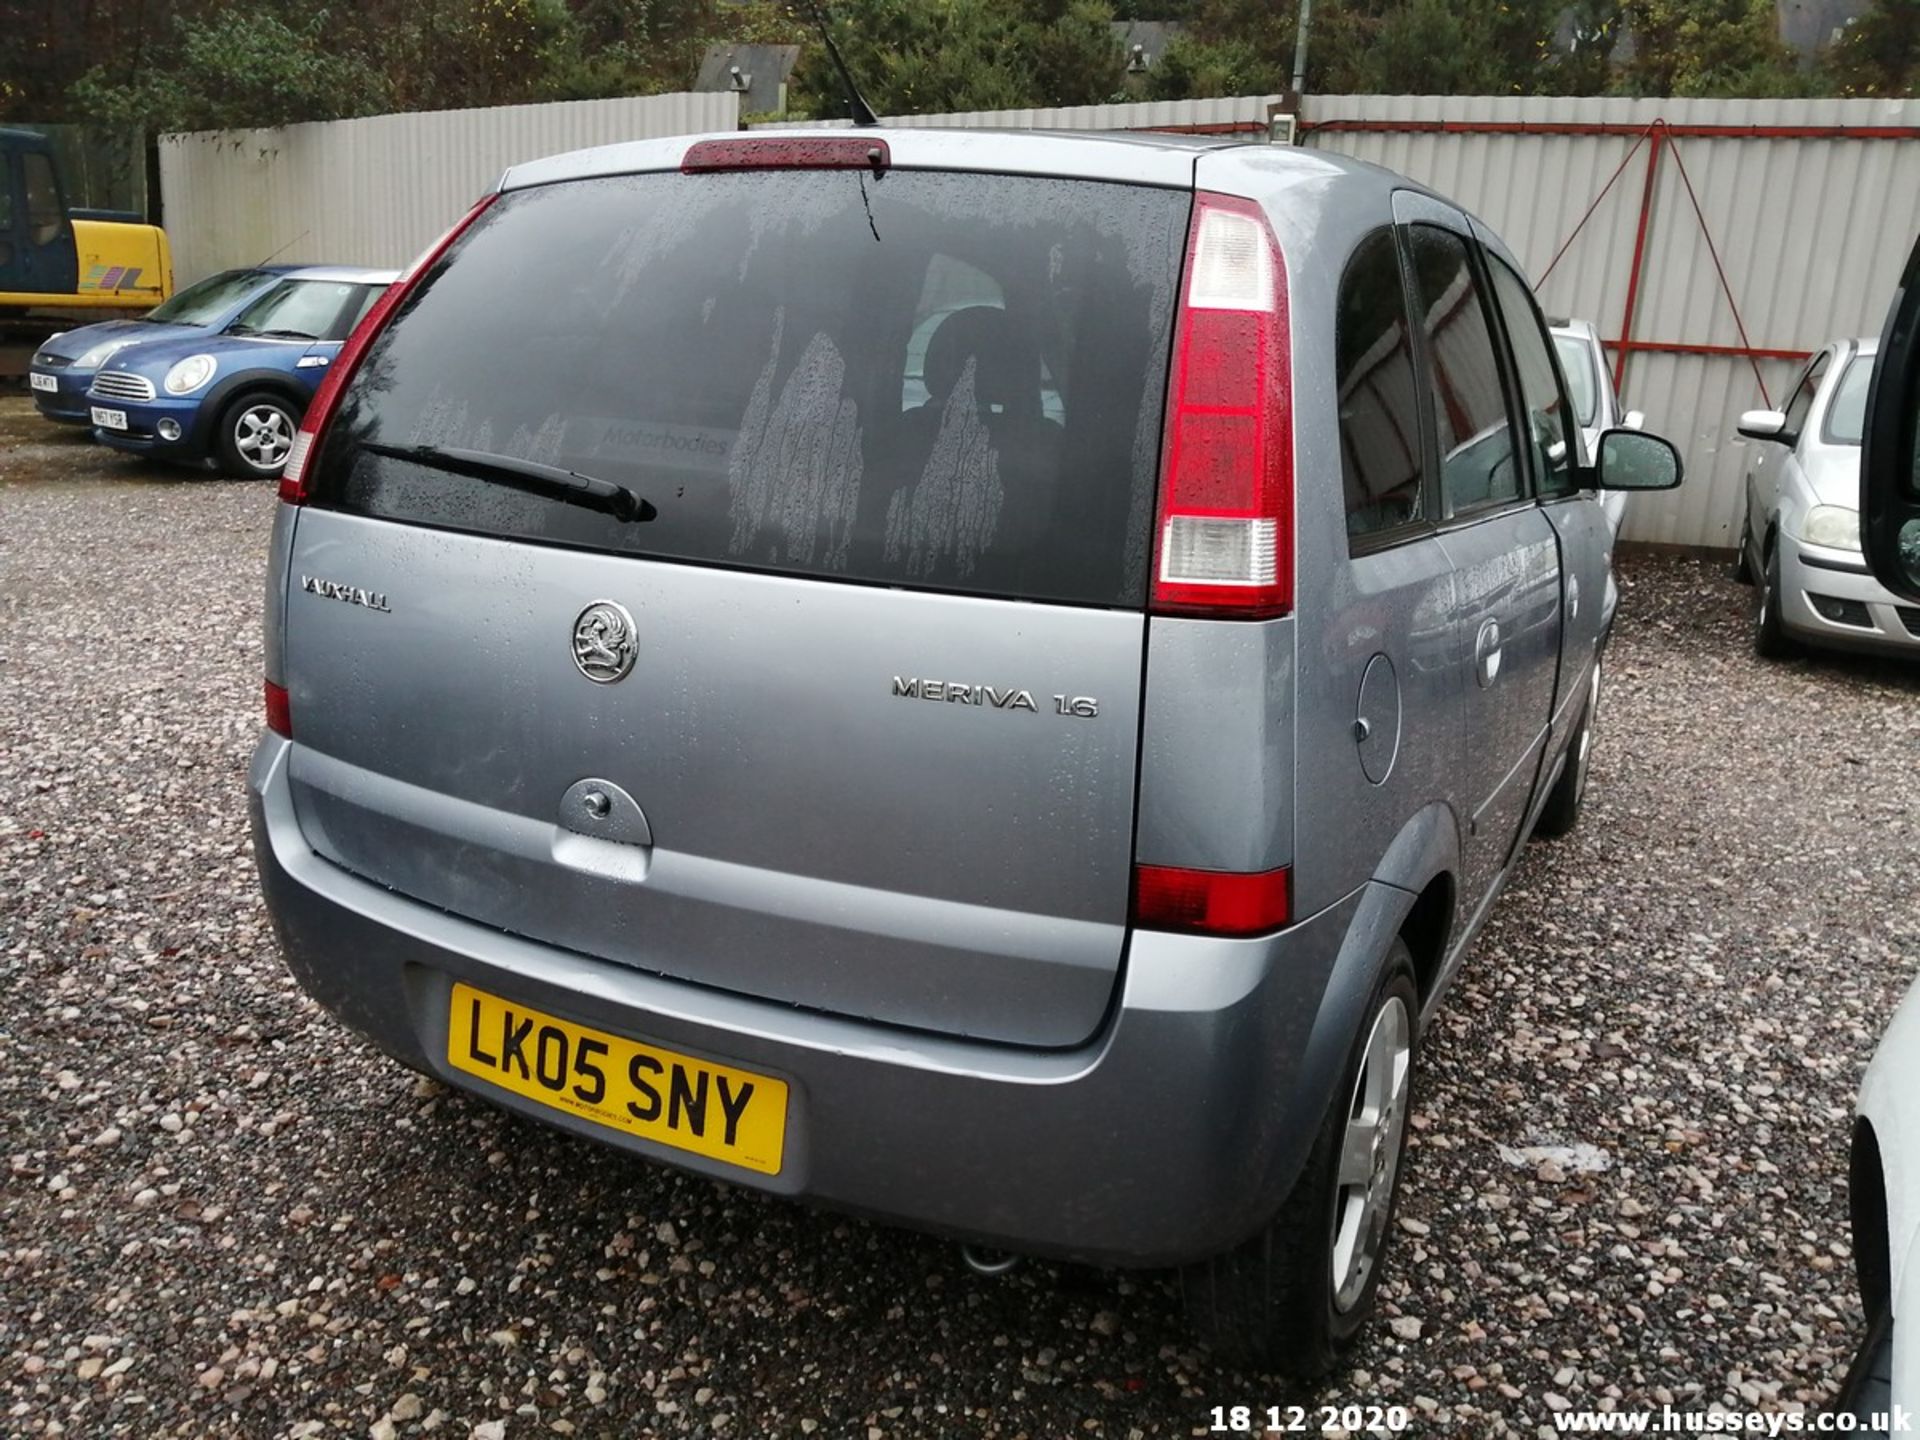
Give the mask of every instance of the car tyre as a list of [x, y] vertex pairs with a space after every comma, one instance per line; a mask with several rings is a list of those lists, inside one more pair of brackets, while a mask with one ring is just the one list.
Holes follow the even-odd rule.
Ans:
[[1774, 544], [1768, 551], [1764, 576], [1755, 588], [1756, 596], [1754, 612], [1754, 650], [1762, 659], [1777, 660], [1792, 658], [1801, 652], [1801, 646], [1789, 636], [1782, 625], [1780, 598], [1782, 591], [1778, 545]]
[[1357, 1339], [1372, 1309], [1390, 1237], [1408, 1124], [1419, 1006], [1410, 952], [1397, 936], [1304, 1170], [1280, 1210], [1267, 1227], [1231, 1252], [1185, 1267], [1180, 1280], [1190, 1323], [1221, 1359], [1251, 1369], [1313, 1380], [1328, 1374]]
[[1748, 549], [1750, 537], [1750, 510], [1744, 506], [1738, 532], [1738, 544], [1731, 574], [1737, 584], [1750, 585], [1754, 583], [1754, 574]]
[[1588, 783], [1591, 754], [1601, 690], [1602, 659], [1597, 654], [1590, 674], [1589, 691], [1578, 726], [1570, 743], [1566, 762], [1537, 819], [1534, 834], [1545, 838], [1558, 838], [1571, 832], [1577, 824]]
[[247, 478], [278, 479], [290, 454], [300, 418], [292, 402], [271, 391], [251, 391], [236, 398], [223, 412], [217, 434], [217, 455], [224, 473]]

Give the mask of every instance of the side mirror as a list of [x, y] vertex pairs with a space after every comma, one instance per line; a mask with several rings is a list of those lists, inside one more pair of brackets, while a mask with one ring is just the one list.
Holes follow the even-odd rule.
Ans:
[[1750, 410], [1742, 413], [1737, 424], [1738, 433], [1748, 439], [1777, 441], [1790, 444], [1792, 437], [1787, 434], [1787, 417], [1783, 412], [1775, 410]]
[[1636, 410], [1629, 410], [1622, 419], [1622, 428], [1638, 431], [1645, 429], [1645, 416], [1643, 412]]
[[1865, 408], [1861, 470], [1862, 537], [1866, 560], [1881, 584], [1904, 599], [1920, 602], [1920, 243], [1915, 244], [1896, 292], [1879, 343]]
[[1595, 470], [1598, 487], [1603, 490], [1632, 491], [1654, 491], [1676, 488], [1683, 479], [1683, 463], [1678, 449], [1665, 438], [1638, 430], [1615, 428], [1602, 433], [1599, 442]]

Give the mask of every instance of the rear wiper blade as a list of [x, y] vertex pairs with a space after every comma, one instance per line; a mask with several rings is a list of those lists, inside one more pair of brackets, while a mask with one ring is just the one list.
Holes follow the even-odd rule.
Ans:
[[425, 445], [403, 446], [363, 443], [361, 448], [376, 455], [411, 462], [489, 482], [501, 484], [603, 512], [627, 522], [648, 522], [658, 516], [656, 508], [627, 488], [616, 483], [516, 457], [469, 450]]

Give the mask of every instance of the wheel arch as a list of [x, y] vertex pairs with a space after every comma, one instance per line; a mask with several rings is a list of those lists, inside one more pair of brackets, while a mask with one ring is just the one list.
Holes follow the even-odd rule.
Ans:
[[1423, 1010], [1435, 996], [1442, 981], [1446, 957], [1456, 930], [1460, 857], [1460, 825], [1452, 808], [1436, 801], [1419, 810], [1407, 820], [1381, 858], [1372, 878], [1402, 893], [1407, 900], [1394, 926], [1413, 958]]
[[1456, 927], [1460, 846], [1458, 821], [1449, 806], [1435, 801], [1410, 816], [1383, 855], [1364, 891], [1341, 946], [1314, 1031], [1314, 1045], [1344, 1054], [1367, 996], [1371, 994], [1396, 938], [1405, 943], [1412, 959], [1424, 1012], [1442, 980], [1445, 961]]
[[1891, 1304], [1892, 1276], [1891, 1240], [1885, 1174], [1877, 1135], [1870, 1120], [1864, 1115], [1855, 1117], [1849, 1161], [1849, 1204], [1855, 1265], [1864, 1308], [1870, 1317]]
[[235, 399], [253, 391], [269, 391], [286, 400], [292, 406], [296, 423], [302, 418], [311, 396], [290, 377], [281, 371], [256, 369], [238, 372], [219, 381], [202, 400], [197, 412], [195, 438], [201, 448], [210, 448], [211, 437]]
[[1413, 959], [1418, 990], [1423, 1005], [1434, 993], [1440, 979], [1453, 929], [1456, 906], [1456, 880], [1452, 871], [1443, 871], [1431, 878], [1410, 906], [1398, 930]]

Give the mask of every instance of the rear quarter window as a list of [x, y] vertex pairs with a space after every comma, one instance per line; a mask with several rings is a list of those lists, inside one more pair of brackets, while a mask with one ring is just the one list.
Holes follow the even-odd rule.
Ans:
[[1568, 385], [1577, 423], [1584, 427], [1594, 424], [1598, 413], [1599, 386], [1593, 350], [1582, 337], [1556, 334], [1553, 339], [1562, 371]]
[[1873, 356], [1856, 355], [1849, 363], [1836, 387], [1826, 412], [1822, 438], [1825, 443], [1837, 445], [1858, 445], [1862, 443], [1866, 402], [1874, 365]]
[[[884, 584], [1107, 605], [1143, 604], [1170, 337], [1191, 194], [1086, 181], [930, 172], [764, 171], [733, 174], [650, 174], [574, 181], [506, 195], [481, 218], [375, 342], [349, 388], [317, 464], [314, 501], [370, 516], [550, 544]], [[563, 468], [629, 487], [658, 512], [639, 524], [362, 447], [478, 450]]]
[[1424, 443], [1409, 316], [1399, 253], [1392, 229], [1382, 228], [1361, 242], [1343, 273], [1338, 304], [1336, 357], [1343, 478], [1349, 540], [1364, 546], [1374, 537], [1411, 527], [1424, 518]]

